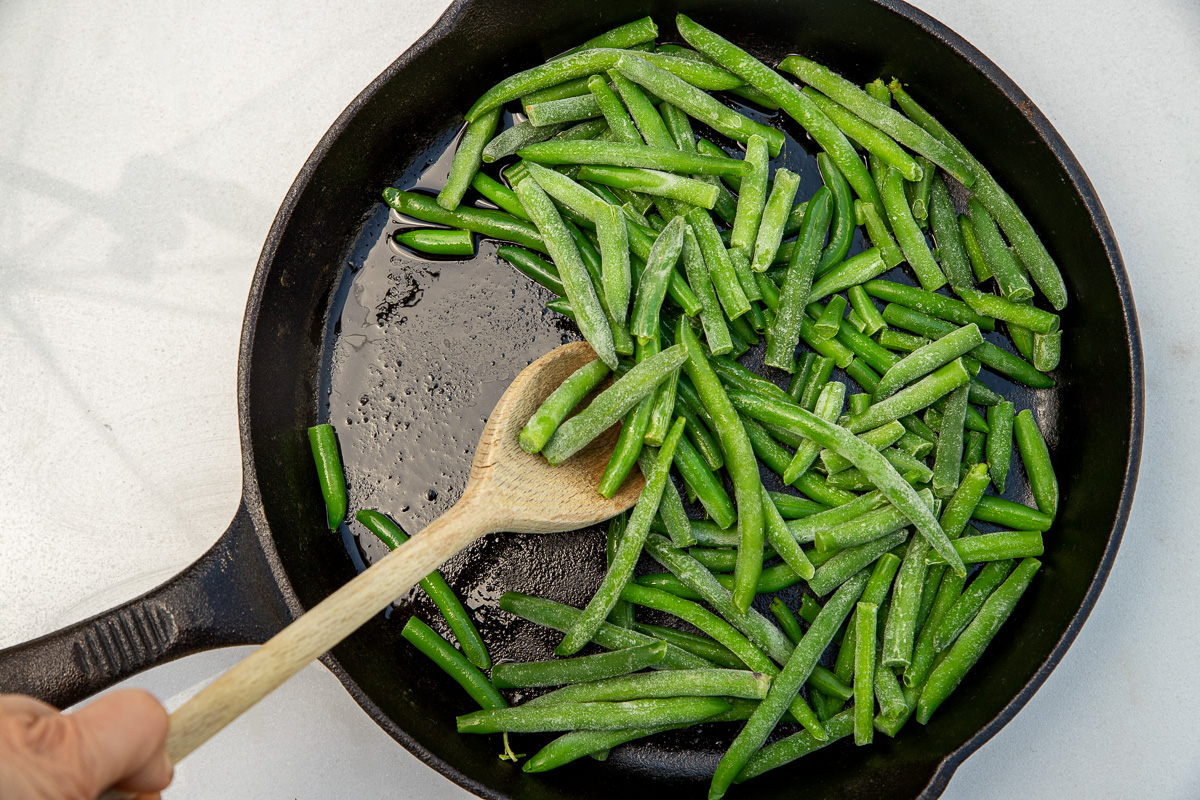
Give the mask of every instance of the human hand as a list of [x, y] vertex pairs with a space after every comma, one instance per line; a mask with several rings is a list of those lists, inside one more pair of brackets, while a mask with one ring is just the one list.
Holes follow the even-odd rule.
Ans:
[[166, 712], [153, 696], [142, 690], [119, 690], [103, 696], [72, 713], [63, 714], [46, 703], [21, 695], [0, 695], [0, 796], [5, 800], [94, 800], [103, 790], [113, 787], [138, 794], [139, 800], [157, 800], [160, 791], [170, 783], [174, 770], [163, 749], [169, 726]]

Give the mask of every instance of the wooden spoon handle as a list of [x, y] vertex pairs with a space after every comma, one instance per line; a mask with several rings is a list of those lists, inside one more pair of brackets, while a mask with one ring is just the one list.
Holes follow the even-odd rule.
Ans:
[[499, 527], [486, 502], [477, 502], [469, 492], [453, 507], [414, 538], [352, 579], [209, 685], [171, 714], [166, 752], [175, 764], [315, 659], [333, 647], [448, 559], [480, 536]]

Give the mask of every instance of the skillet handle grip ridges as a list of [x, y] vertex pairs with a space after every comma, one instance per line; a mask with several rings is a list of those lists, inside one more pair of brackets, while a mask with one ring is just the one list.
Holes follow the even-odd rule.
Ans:
[[0, 651], [0, 693], [27, 694], [63, 709], [150, 667], [196, 652], [223, 646], [261, 643], [286, 625], [289, 615], [244, 505], [215, 545], [184, 571], [158, 587], [122, 605], [52, 633]]

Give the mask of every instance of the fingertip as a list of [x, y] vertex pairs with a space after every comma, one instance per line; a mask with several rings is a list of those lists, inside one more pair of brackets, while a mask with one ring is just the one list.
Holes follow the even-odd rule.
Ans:
[[70, 715], [79, 727], [90, 756], [91, 771], [100, 789], [117, 784], [128, 790], [154, 792], [164, 788], [170, 780], [173, 770], [163, 750], [169, 727], [169, 719], [163, 706], [148, 692], [138, 689], [125, 689], [104, 695]]

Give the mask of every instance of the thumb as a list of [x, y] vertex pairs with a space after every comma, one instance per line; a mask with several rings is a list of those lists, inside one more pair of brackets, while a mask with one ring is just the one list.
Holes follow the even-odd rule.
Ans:
[[89, 778], [95, 782], [90, 787], [96, 794], [112, 786], [134, 792], [156, 792], [166, 787], [172, 778], [173, 768], [164, 751], [164, 746], [169, 727], [167, 714], [159, 702], [146, 691], [130, 689], [109, 693], [69, 715], [78, 727], [85, 763], [89, 764]]

